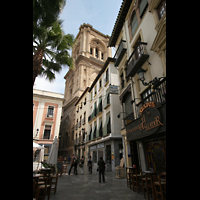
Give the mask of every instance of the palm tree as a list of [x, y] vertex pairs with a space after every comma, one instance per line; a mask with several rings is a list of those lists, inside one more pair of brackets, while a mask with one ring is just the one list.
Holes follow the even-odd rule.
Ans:
[[69, 54], [69, 50], [70, 50], [73, 44], [74, 40], [74, 36], [70, 34], [65, 35], [61, 27], [62, 21], [57, 19], [60, 11], [64, 6], [67, 0], [53, 0], [49, 1], [45, 0], [33, 0], [33, 84], [34, 86], [35, 78], [39, 75], [45, 76], [51, 82], [55, 77], [55, 72], [59, 72], [62, 68], [61, 65], [67, 65], [71, 68], [73, 68], [73, 63], [72, 59]]
[[56, 78], [55, 77], [55, 72], [59, 72], [62, 68], [61, 65], [67, 65], [71, 68], [73, 68], [73, 62], [71, 57], [70, 56], [68, 51], [69, 51], [73, 44], [74, 38], [74, 36], [70, 34], [64, 35], [64, 33], [61, 27], [61, 21], [57, 20], [58, 21], [54, 22], [52, 26], [47, 28], [45, 27], [38, 27], [36, 32], [38, 33], [32, 36], [34, 41], [33, 44], [33, 86], [37, 75], [43, 75], [51, 81]]

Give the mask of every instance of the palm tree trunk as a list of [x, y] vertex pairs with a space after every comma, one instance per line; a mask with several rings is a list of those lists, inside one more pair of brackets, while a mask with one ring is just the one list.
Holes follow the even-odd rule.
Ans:
[[34, 55], [33, 56], [33, 85], [34, 87], [34, 83], [37, 76], [40, 70], [42, 63], [44, 52], [44, 50], [40, 47], [38, 47], [38, 48]]

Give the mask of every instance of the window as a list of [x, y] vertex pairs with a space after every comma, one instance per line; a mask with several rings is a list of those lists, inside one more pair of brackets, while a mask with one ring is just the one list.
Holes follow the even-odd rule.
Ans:
[[51, 130], [51, 126], [49, 125], [45, 125], [44, 136], [43, 134], [43, 139], [50, 139]]
[[140, 0], [139, 5], [140, 3], [139, 7], [140, 17], [141, 19], [143, 15], [146, 10], [146, 9], [148, 5], [148, 4], [147, 0]]
[[109, 76], [108, 69], [106, 71], [106, 76], [105, 81], [106, 83], [109, 79]]
[[95, 86], [95, 94], [97, 94], [97, 86]]
[[124, 77], [123, 72], [120, 77], [121, 79], [121, 88], [124, 88]]
[[150, 87], [144, 91], [141, 95], [142, 96], [142, 100], [145, 101], [142, 103], [145, 103], [149, 101], [153, 101], [153, 98], [151, 94], [152, 92], [152, 88]]
[[99, 125], [100, 123], [98, 132], [99, 133], [99, 137], [102, 137], [103, 136], [102, 123], [102, 118], [103, 117], [99, 118]]
[[48, 108], [47, 115], [48, 118], [53, 118], [54, 107], [53, 106], [49, 106]]
[[102, 86], [102, 79], [100, 79], [99, 82], [99, 90]]
[[101, 53], [101, 58], [103, 61], [103, 53]]
[[92, 56], [92, 48], [90, 48], [90, 53]]
[[160, 20], [166, 12], [166, 0], [163, 0], [158, 7], [157, 10], [159, 18]]
[[95, 57], [98, 58], [98, 49], [96, 47]]
[[132, 36], [133, 36], [138, 26], [138, 22], [136, 14], [136, 12], [134, 11], [131, 17], [131, 30]]
[[94, 163], [97, 163], [97, 151], [93, 151], [93, 154], [92, 159]]
[[85, 99], [84, 105], [86, 105], [86, 96]]
[[135, 58], [137, 61], [139, 57], [143, 54], [144, 54], [143, 47], [141, 43], [140, 45], [138, 45], [136, 50], [135, 53]]

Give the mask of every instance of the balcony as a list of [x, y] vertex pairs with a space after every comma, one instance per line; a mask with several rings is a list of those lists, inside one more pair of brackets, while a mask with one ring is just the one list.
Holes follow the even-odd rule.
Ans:
[[127, 62], [126, 63], [126, 78], [128, 79], [129, 77], [133, 77], [135, 75], [139, 68], [143, 67], [142, 66], [148, 58], [150, 56], [147, 54], [145, 54], [146, 50], [145, 49], [145, 45], [146, 47], [147, 43], [139, 41], [134, 48], [134, 49]]
[[137, 118], [140, 117], [139, 112], [140, 114], [140, 110], [142, 106], [142, 105], [148, 102], [155, 102], [160, 104], [161, 105], [165, 104], [166, 102], [166, 76], [164, 79], [154, 86], [154, 88], [151, 92], [150, 94], [149, 94], [137, 104], [136, 105], [136, 116]]
[[116, 59], [115, 64], [115, 66], [118, 66], [126, 51], [127, 50], [126, 45], [126, 41], [125, 40], [121, 40], [118, 48], [115, 54], [114, 58]]

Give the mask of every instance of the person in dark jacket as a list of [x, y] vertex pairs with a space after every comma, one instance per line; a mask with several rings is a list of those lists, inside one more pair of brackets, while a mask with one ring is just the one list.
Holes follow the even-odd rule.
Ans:
[[98, 164], [99, 174], [99, 183], [101, 183], [101, 175], [102, 173], [103, 182], [105, 182], [104, 172], [105, 168], [105, 164], [106, 164], [103, 159], [103, 157], [100, 157], [100, 159], [97, 164]]

